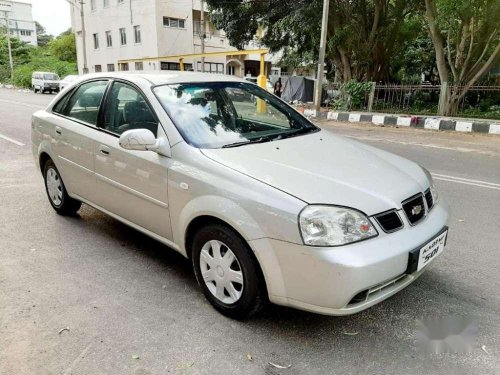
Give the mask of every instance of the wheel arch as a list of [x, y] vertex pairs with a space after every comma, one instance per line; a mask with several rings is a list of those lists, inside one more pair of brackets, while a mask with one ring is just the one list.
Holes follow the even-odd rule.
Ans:
[[54, 161], [50, 155], [45, 151], [42, 151], [39, 156], [39, 167], [42, 174], [43, 174], [45, 165], [48, 160], [52, 160], [54, 163]]
[[218, 217], [206, 214], [193, 218], [188, 225], [185, 232], [184, 245], [186, 256], [190, 259], [192, 259], [192, 246], [194, 237], [197, 231], [206, 226], [216, 224], [222, 225], [233, 231], [243, 242], [246, 245], [248, 252], [257, 266], [257, 270], [267, 296], [269, 292], [267, 282], [263, 268], [258, 258], [245, 237], [233, 226], [229, 223]]

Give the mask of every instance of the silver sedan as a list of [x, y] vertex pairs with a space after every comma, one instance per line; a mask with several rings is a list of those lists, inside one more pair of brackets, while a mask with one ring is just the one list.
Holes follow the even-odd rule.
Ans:
[[234, 318], [247, 317], [260, 310], [267, 301], [323, 314], [341, 315], [359, 312], [387, 298], [413, 282], [444, 249], [448, 231], [448, 209], [435, 188], [430, 174], [422, 167], [406, 159], [322, 130], [278, 98], [253, 84], [233, 77], [180, 72], [160, 75], [116, 73], [88, 75], [73, 83], [44, 110], [33, 114], [32, 146], [35, 159], [44, 177], [48, 200], [58, 214], [74, 216], [84, 202], [167, 245], [191, 260], [196, 277], [206, 298], [220, 312]]

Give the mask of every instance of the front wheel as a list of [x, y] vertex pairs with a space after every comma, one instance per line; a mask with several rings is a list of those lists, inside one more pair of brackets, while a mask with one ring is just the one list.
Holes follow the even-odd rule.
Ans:
[[192, 261], [195, 274], [198, 282], [202, 289], [205, 296], [218, 311], [231, 318], [240, 319], [250, 317], [262, 309], [267, 301], [265, 284], [262, 277], [259, 266], [247, 245], [234, 231], [224, 225], [214, 224], [202, 228], [196, 234], [193, 241]]
[[61, 177], [55, 165], [52, 160], [48, 160], [45, 164], [44, 169], [44, 178], [46, 190], [49, 201], [56, 212], [61, 215], [67, 215], [65, 216], [74, 215], [79, 210], [82, 203], [72, 198], [68, 195]]

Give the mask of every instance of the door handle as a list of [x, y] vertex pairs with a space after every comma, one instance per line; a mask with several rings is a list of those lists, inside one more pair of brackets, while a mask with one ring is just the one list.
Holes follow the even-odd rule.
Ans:
[[103, 155], [108, 156], [110, 154], [110, 150], [107, 146], [101, 145], [99, 148], [99, 152]]
[[62, 129], [58, 126], [55, 127], [55, 132], [57, 135], [61, 135], [62, 133]]

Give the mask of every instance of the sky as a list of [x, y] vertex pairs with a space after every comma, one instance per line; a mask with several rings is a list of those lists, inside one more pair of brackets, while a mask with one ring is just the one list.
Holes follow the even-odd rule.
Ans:
[[32, 3], [33, 17], [35, 21], [37, 21], [46, 28], [47, 34], [51, 34], [56, 36], [65, 31], [71, 27], [70, 6], [65, 0], [17, 0], [23, 2]]

